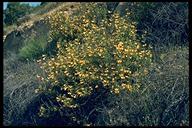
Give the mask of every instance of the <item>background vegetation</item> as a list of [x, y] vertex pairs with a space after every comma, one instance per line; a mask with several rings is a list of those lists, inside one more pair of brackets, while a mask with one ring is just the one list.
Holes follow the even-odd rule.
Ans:
[[8, 2], [6, 10], [4, 12], [4, 20], [3, 20], [6, 25], [11, 25], [17, 22], [18, 19], [30, 13], [32, 9], [32, 7], [28, 4], [20, 4], [20, 2]]

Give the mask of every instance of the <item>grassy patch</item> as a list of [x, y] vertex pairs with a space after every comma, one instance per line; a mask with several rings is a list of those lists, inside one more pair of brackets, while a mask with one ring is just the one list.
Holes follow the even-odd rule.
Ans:
[[29, 59], [29, 60], [38, 58], [41, 55], [45, 52], [47, 45], [47, 40], [46, 36], [39, 36], [41, 37], [32, 38], [28, 40], [26, 40], [25, 44], [19, 51], [19, 57], [22, 59]]

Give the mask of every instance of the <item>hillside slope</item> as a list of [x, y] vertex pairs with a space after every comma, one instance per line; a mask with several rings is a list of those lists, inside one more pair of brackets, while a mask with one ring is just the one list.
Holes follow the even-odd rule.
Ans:
[[[46, 22], [46, 18], [48, 17], [57, 11], [61, 10], [64, 11], [65, 11], [66, 15], [70, 15], [75, 9], [79, 4], [80, 3], [66, 2], [61, 2], [63, 3], [58, 3], [52, 6], [56, 7], [47, 10], [47, 6], [49, 7], [50, 6], [49, 4], [40, 10], [38, 10], [38, 12], [33, 13], [27, 16], [23, 17], [24, 19], [27, 17], [31, 17], [26, 20], [20, 20], [22, 21], [19, 26], [14, 29], [10, 29], [10, 31], [5, 34], [3, 38], [4, 42], [4, 46], [5, 50], [8, 50], [14, 52], [18, 52], [19, 48], [20, 48], [23, 46], [24, 40], [34, 34], [36, 35], [34, 36], [39, 36], [46, 33], [48, 34], [49, 30], [49, 28], [45, 22]], [[52, 4], [51, 2], [50, 4]]]
[[[77, 109], [64, 108], [65, 110], [59, 114], [64, 116], [53, 115], [52, 117], [47, 117], [43, 118], [38, 116], [39, 109], [42, 104], [53, 103], [48, 99], [43, 91], [36, 92], [38, 87], [45, 87], [41, 80], [43, 78], [49, 74], [41, 68], [43, 66], [38, 62], [42, 55], [47, 55], [47, 60], [50, 56], [45, 52], [40, 52], [39, 56], [32, 56], [32, 59], [21, 59], [20, 53], [23, 49], [25, 55], [26, 54], [25, 50], [34, 50], [36, 52], [43, 47], [39, 47], [43, 41], [46, 45], [50, 32], [50, 28], [46, 21], [48, 17], [52, 16], [53, 18], [55, 13], [64, 12], [65, 15], [70, 15], [74, 13], [79, 6], [82, 6], [82, 3], [64, 2], [53, 2], [36, 9], [33, 13], [20, 19], [17, 27], [10, 26], [10, 30], [5, 33], [4, 38], [3, 79], [3, 125], [8, 126], [37, 126], [41, 125], [46, 126], [82, 125], [89, 126], [115, 126], [120, 125], [125, 126], [189, 126], [189, 70], [189, 50], [188, 46], [181, 46], [175, 45], [177, 41], [169, 42], [171, 46], [165, 46], [161, 48], [157, 46], [158, 50], [152, 48], [153, 63], [149, 66], [149, 70], [146, 76], [142, 78], [141, 88], [133, 93], [119, 93], [119, 95], [115, 95], [111, 93], [104, 93], [107, 95], [99, 95], [95, 94], [83, 103], [81, 108]], [[127, 5], [123, 2], [116, 6], [116, 11], [124, 12]], [[94, 35], [99, 41], [103, 43], [100, 36]], [[72, 52], [67, 55], [71, 58]], [[49, 52], [56, 47], [48, 49]], [[84, 48], [80, 53], [85, 53]], [[98, 58], [94, 58], [94, 62], [96, 62]], [[49, 62], [45, 60], [45, 64], [49, 64]], [[138, 80], [132, 79], [133, 83]], [[113, 5], [117, 5], [115, 1], [111, 6]], [[51, 57], [56, 55], [51, 53]], [[53, 41], [48, 44], [52, 44], [55, 42]], [[53, 62], [57, 60], [52, 58]], [[54, 30], [58, 30], [57, 26]], [[106, 38], [106, 42], [108, 42], [108, 38]], [[61, 37], [65, 36], [64, 33]], [[41, 37], [45, 39], [44, 41]], [[103, 62], [108, 62], [104, 60]]]

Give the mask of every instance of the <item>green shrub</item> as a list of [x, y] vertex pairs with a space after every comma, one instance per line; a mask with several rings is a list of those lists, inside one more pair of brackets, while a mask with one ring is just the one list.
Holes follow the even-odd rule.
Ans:
[[39, 36], [41, 37], [32, 37], [31, 39], [27, 39], [25, 42], [25, 44], [19, 51], [19, 57], [22, 59], [29, 59], [29, 60], [38, 58], [39, 57], [46, 51], [47, 44], [47, 40], [46, 38], [48, 37], [44, 36]]
[[[155, 48], [159, 48], [159, 46], [166, 45], [174, 44], [184, 45], [188, 44], [188, 33], [189, 29], [188, 20], [188, 3], [186, 2], [157, 2], [127, 2], [124, 8], [128, 9], [131, 13], [130, 18], [137, 23], [138, 34], [142, 34], [146, 31], [147, 31], [146, 36], [146, 42], [151, 44], [154, 46], [158, 46]], [[126, 9], [121, 9], [121, 11], [125, 10]]]

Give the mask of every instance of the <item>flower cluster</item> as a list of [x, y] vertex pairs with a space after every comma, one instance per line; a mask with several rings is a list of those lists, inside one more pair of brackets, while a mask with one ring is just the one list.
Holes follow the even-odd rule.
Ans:
[[[38, 62], [48, 75], [42, 80], [50, 83], [49, 92], [54, 96], [54, 100], [60, 104], [60, 106], [74, 108], [79, 107], [77, 102], [78, 98], [91, 95], [95, 91], [102, 86], [108, 89], [113, 93], [118, 94], [124, 90], [131, 92], [138, 89], [140, 85], [140, 78], [147, 73], [147, 66], [151, 65], [152, 57], [151, 51], [139, 43], [141, 42], [136, 38], [136, 32], [135, 23], [133, 23], [128, 19], [129, 13], [124, 17], [120, 17], [118, 13], [113, 14], [110, 19], [106, 19], [102, 14], [93, 15], [96, 9], [103, 7], [98, 7], [94, 4], [89, 4], [82, 7], [77, 14], [70, 16], [65, 15], [61, 12], [56, 14], [49, 18], [49, 21], [51, 25], [51, 39], [58, 37], [60, 38], [57, 43], [58, 53], [53, 57], [49, 58], [45, 56], [40, 60]], [[84, 15], [80, 14], [84, 13]]]

